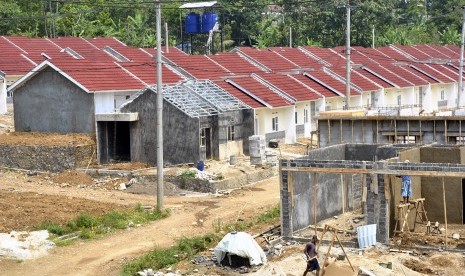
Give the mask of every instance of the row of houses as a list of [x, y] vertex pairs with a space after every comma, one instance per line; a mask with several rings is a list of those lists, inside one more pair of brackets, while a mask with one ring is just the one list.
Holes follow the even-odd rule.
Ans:
[[[248, 137], [253, 134], [264, 135], [267, 140], [276, 139], [292, 144], [300, 136], [309, 136], [316, 131], [316, 119], [321, 111], [340, 110], [345, 106], [346, 73], [344, 47], [322, 48], [308, 46], [296, 48], [280, 47], [261, 49], [238, 47], [231, 52], [212, 55], [188, 55], [176, 48], [163, 49], [164, 134], [166, 147], [164, 155], [168, 163], [192, 162], [210, 158], [221, 159], [248, 152]], [[155, 112], [156, 100], [154, 96], [156, 78], [155, 49], [132, 48], [113, 38], [100, 38], [88, 39], [72, 37], [49, 39], [1, 36], [0, 70], [6, 73], [3, 78], [8, 85], [8, 92], [13, 98], [16, 131], [32, 131], [65, 133], [72, 132], [95, 133], [98, 141], [98, 157], [100, 161], [125, 160], [155, 162]], [[351, 108], [363, 109], [367, 115], [401, 116], [432, 115], [461, 115], [464, 97], [459, 97], [457, 86], [459, 75], [459, 48], [455, 46], [422, 45], [404, 46], [392, 46], [373, 49], [351, 47]]]

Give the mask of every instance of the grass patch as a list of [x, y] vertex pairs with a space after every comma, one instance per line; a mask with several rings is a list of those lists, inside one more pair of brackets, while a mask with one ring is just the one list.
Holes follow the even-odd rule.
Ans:
[[213, 220], [213, 227], [214, 233], [210, 233], [203, 236], [196, 236], [189, 238], [182, 238], [176, 241], [176, 245], [170, 248], [156, 248], [144, 255], [125, 264], [123, 267], [121, 275], [128, 276], [137, 275], [137, 272], [150, 268], [156, 271], [177, 263], [182, 260], [191, 259], [197, 254], [206, 250], [219, 242], [224, 236], [221, 232], [226, 229], [228, 232], [235, 231], [244, 231], [259, 223], [270, 223], [280, 216], [280, 207], [277, 205], [264, 212], [259, 214], [256, 218], [249, 221], [238, 221], [232, 224], [224, 225], [220, 219]]
[[138, 224], [142, 224], [168, 217], [170, 214], [169, 210], [159, 211], [155, 210], [151, 211], [146, 210], [139, 204], [132, 209], [128, 210], [114, 210], [101, 216], [95, 216], [85, 213], [81, 213], [74, 219], [65, 225], [61, 225], [57, 223], [48, 221], [33, 227], [33, 230], [47, 230], [52, 234], [52, 238], [57, 245], [67, 245], [73, 242], [66, 239], [53, 239], [56, 238], [73, 233], [77, 233], [77, 236], [81, 239], [91, 239], [103, 234], [108, 233], [116, 229], [124, 229]]
[[205, 250], [220, 240], [220, 236], [213, 234], [208, 234], [204, 236], [198, 236], [190, 238], [182, 238], [177, 241], [176, 246], [169, 248], [156, 248], [144, 255], [124, 265], [121, 275], [137, 275], [137, 272], [149, 268], [156, 270], [178, 263], [180, 260], [193, 258], [196, 254]]

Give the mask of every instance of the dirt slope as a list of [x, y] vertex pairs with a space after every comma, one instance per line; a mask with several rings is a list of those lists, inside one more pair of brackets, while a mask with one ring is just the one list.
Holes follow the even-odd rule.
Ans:
[[[212, 195], [198, 197], [165, 197], [164, 202], [165, 207], [172, 209], [172, 216], [162, 221], [154, 222], [145, 226], [119, 232], [101, 239], [84, 242], [70, 246], [54, 249], [49, 255], [36, 260], [20, 262], [0, 259], [0, 275], [118, 275], [122, 264], [127, 260], [140, 255], [152, 249], [156, 246], [164, 247], [172, 245], [177, 237], [198, 235], [212, 231], [214, 222], [227, 222], [254, 216], [270, 206], [275, 206], [279, 201], [279, 186], [278, 177], [255, 184], [249, 189], [238, 190], [228, 195], [219, 197]], [[13, 184], [7, 181], [0, 181], [0, 188], [4, 191], [13, 191], [17, 193], [36, 191], [40, 188], [41, 194], [59, 195], [69, 200], [74, 197], [91, 199], [99, 202], [114, 203], [123, 202], [127, 204], [139, 202], [143, 204], [149, 204], [156, 205], [156, 199], [150, 196], [140, 195], [133, 195], [117, 191], [98, 191], [67, 187], [64, 196], [62, 189], [46, 185], [38, 186], [32, 181], [19, 181]]]

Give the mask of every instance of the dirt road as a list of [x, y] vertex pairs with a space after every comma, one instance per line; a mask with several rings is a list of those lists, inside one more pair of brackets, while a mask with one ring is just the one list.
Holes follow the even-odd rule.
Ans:
[[[212, 231], [214, 223], [220, 222], [225, 223], [239, 219], [246, 219], [254, 216], [269, 207], [279, 203], [279, 185], [278, 178], [274, 177], [251, 186], [219, 197], [213, 195], [195, 196], [183, 196], [165, 197], [164, 206], [172, 210], [171, 216], [164, 220], [151, 223], [147, 225], [118, 232], [104, 238], [80, 243], [65, 247], [56, 248], [48, 255], [39, 259], [21, 262], [0, 259], [0, 275], [119, 275], [122, 262], [140, 255], [156, 247], [165, 247], [174, 244], [175, 240], [180, 237], [198, 235]], [[64, 197], [70, 200], [74, 198], [80, 199], [84, 198], [106, 203], [130, 203], [155, 204], [156, 199], [150, 196], [129, 194], [117, 191], [99, 192], [67, 186]], [[19, 179], [16, 183], [5, 181], [0, 183], [3, 192], [12, 190], [16, 193], [40, 191], [41, 194], [59, 195], [63, 196], [63, 189], [42, 185], [39, 190], [34, 181], [23, 181]]]

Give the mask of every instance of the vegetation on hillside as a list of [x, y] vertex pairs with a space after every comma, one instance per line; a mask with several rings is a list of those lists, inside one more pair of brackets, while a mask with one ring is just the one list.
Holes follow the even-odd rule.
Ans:
[[[22, 35], [38, 37], [79, 36], [85, 37], [114, 36], [131, 46], [152, 47], [156, 44], [155, 25], [155, 1], [137, 0], [0, 0], [0, 35]], [[226, 48], [244, 45], [261, 47], [280, 46], [288, 46], [292, 30], [292, 46], [309, 45], [317, 45], [327, 47], [345, 45], [346, 13], [345, 0], [217, 0], [222, 7], [213, 9], [218, 14], [223, 43]], [[370, 47], [374, 41], [375, 47], [396, 43], [407, 45], [423, 43], [446, 44], [460, 44], [463, 0], [350, 0], [351, 12], [351, 45]], [[183, 40], [186, 44], [203, 45], [207, 40], [207, 34], [190, 36], [183, 34], [185, 17], [190, 10], [178, 9], [186, 1], [161, 1], [163, 26], [168, 23], [170, 45], [179, 45]], [[221, 38], [220, 35], [215, 35], [214, 42], [218, 51]], [[194, 10], [200, 14], [204, 10]]]

